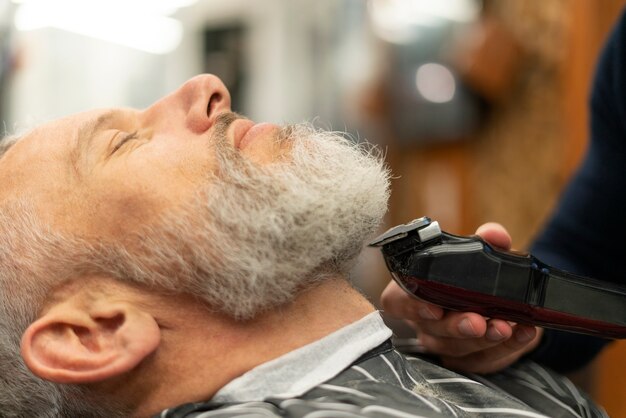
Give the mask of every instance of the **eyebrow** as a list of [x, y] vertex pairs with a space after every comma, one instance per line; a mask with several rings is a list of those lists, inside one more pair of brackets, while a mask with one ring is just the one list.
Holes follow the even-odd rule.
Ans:
[[75, 137], [74, 146], [71, 152], [71, 163], [76, 174], [80, 176], [82, 174], [80, 161], [87, 153], [87, 151], [93, 143], [94, 138], [94, 134], [110, 121], [114, 120], [119, 111], [115, 110], [110, 110], [100, 115], [96, 118], [82, 126], [78, 129]]

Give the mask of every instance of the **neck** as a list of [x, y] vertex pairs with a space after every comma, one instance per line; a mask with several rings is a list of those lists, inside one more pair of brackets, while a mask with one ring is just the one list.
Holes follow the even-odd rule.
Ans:
[[224, 315], [209, 311], [197, 302], [186, 300], [172, 312], [171, 324], [162, 330], [162, 343], [158, 351], [138, 373], [137, 383], [144, 387], [149, 384], [150, 390], [144, 393], [137, 416], [146, 416], [157, 413], [166, 408], [189, 402], [208, 400], [224, 385], [256, 366], [320, 339], [333, 332], [358, 320], [374, 310], [373, 306], [342, 278], [328, 280], [299, 294], [290, 304], [262, 314], [249, 321], [237, 321]]

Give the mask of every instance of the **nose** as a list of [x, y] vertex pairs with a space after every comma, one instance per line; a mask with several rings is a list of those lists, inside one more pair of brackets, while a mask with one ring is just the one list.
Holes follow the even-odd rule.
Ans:
[[169, 120], [173, 117], [180, 115], [184, 118], [186, 128], [195, 133], [200, 134], [207, 131], [214, 125], [217, 115], [224, 112], [230, 112], [231, 98], [227, 88], [218, 77], [208, 74], [204, 74], [192, 78], [182, 85], [179, 89], [152, 105], [146, 112], [153, 117]]

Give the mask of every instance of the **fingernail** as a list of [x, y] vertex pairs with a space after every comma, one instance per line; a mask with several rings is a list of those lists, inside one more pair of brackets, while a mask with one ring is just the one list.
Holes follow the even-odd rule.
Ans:
[[534, 336], [529, 330], [523, 329], [521, 329], [516, 331], [515, 336], [516, 340], [521, 343], [525, 343], [531, 341]]
[[469, 319], [465, 318], [459, 323], [458, 327], [461, 333], [467, 336], [477, 336], [477, 334]]
[[421, 307], [418, 311], [419, 316], [423, 319], [429, 319], [431, 320], [438, 319], [437, 317], [430, 309], [423, 307], [422, 309]]
[[504, 336], [497, 328], [492, 326], [493, 327], [489, 327], [486, 333], [487, 340], [488, 339], [494, 341], [498, 341], [503, 339], [505, 337]]

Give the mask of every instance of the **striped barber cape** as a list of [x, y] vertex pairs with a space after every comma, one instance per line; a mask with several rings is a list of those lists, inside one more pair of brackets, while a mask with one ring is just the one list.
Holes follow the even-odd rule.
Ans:
[[[285, 417], [338, 418], [372, 417], [377, 418], [450, 417], [550, 417], [607, 417], [606, 413], [564, 377], [529, 361], [521, 362], [499, 373], [486, 376], [461, 375], [439, 366], [419, 356], [399, 353], [388, 340], [363, 354], [332, 377], [316, 384], [301, 393], [273, 390], [273, 394], [248, 395], [241, 399], [217, 396], [212, 401], [186, 404], [165, 411], [154, 417], [169, 418]], [[237, 393], [257, 386], [272, 386], [278, 379], [274, 376], [264, 384], [244, 377]], [[298, 370], [297, 354], [287, 364]], [[271, 370], [280, 369], [280, 365], [269, 365]], [[287, 383], [288, 387], [292, 378], [286, 377]], [[299, 374], [308, 374], [299, 370]]]

